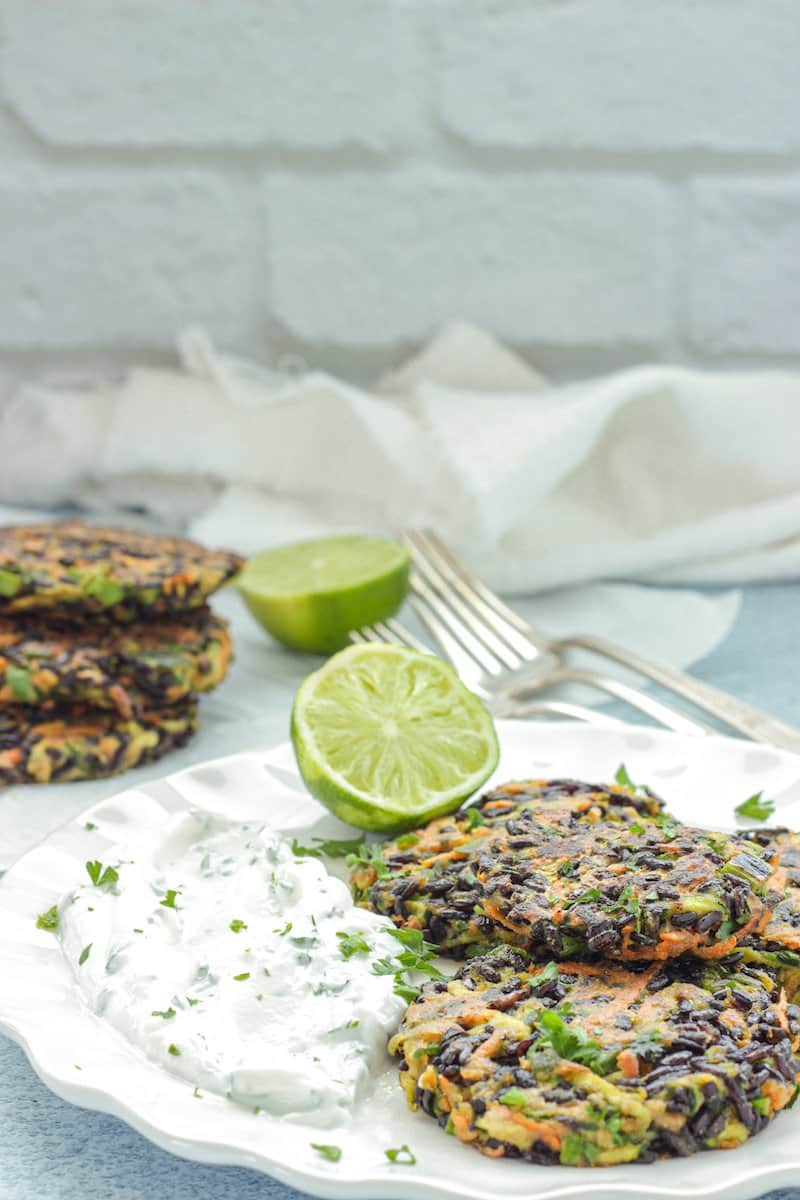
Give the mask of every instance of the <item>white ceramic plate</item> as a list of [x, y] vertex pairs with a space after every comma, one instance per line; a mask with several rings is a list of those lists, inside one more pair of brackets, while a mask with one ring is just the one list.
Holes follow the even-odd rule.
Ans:
[[[35, 928], [36, 916], [82, 879], [86, 859], [113, 856], [113, 842], [134, 838], [175, 812], [198, 806], [239, 819], [260, 819], [303, 836], [353, 836], [303, 791], [288, 744], [273, 750], [227, 757], [134, 787], [100, 803], [49, 837], [15, 864], [0, 883], [0, 1029], [20, 1043], [43, 1081], [59, 1096], [78, 1105], [117, 1115], [164, 1149], [193, 1160], [255, 1168], [314, 1195], [339, 1198], [465, 1197], [477, 1200], [567, 1200], [584, 1197], [712, 1197], [747, 1200], [800, 1179], [800, 1108], [782, 1115], [763, 1133], [737, 1150], [648, 1165], [586, 1170], [487, 1160], [446, 1135], [427, 1116], [408, 1112], [390, 1062], [370, 1098], [347, 1128], [325, 1131], [256, 1114], [211, 1095], [195, 1100], [190, 1087], [139, 1056], [122, 1037], [85, 1009], [54, 937]], [[622, 760], [633, 778], [659, 790], [677, 816], [700, 824], [734, 827], [733, 807], [758, 789], [775, 796], [800, 779], [800, 757], [726, 738], [689, 738], [637, 729], [608, 730], [575, 725], [499, 722], [502, 757], [495, 779], [543, 776], [609, 780]], [[417, 1155], [416, 1167], [389, 1165], [383, 1150], [407, 1143]], [[780, 805], [775, 820], [800, 828], [800, 789], [797, 798]], [[309, 1145], [320, 1141], [337, 1143], [344, 1150], [339, 1164], [325, 1163]]]

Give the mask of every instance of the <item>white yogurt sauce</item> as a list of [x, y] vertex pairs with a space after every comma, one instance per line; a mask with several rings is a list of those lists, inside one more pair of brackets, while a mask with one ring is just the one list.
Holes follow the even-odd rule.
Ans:
[[[112, 863], [120, 877], [114, 886], [82, 885], [59, 903], [59, 927], [62, 947], [89, 1006], [155, 1062], [194, 1085], [252, 1107], [326, 1126], [347, 1118], [355, 1103], [369, 1091], [370, 1079], [386, 1066], [386, 1043], [405, 1006], [393, 992], [393, 976], [374, 974], [372, 964], [401, 950], [384, 919], [355, 907], [345, 884], [327, 874], [318, 859], [294, 856], [289, 842], [274, 831], [199, 811], [170, 819], [157, 841], [122, 856], [133, 862]], [[345, 958], [341, 934], [361, 935], [370, 949]]]

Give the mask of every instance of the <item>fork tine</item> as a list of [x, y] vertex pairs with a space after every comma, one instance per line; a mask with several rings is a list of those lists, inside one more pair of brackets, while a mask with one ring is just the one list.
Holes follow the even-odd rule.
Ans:
[[390, 617], [384, 622], [376, 622], [373, 628], [385, 641], [392, 641], [398, 644], [423, 653], [430, 654], [431, 650], [415, 637], [415, 635], [398, 621]]
[[598, 712], [578, 704], [558, 700], [547, 701], [543, 700], [519, 705], [510, 714], [513, 718], [543, 715], [561, 716], [596, 726], [618, 729], [626, 727], [625, 722], [606, 714]]
[[421, 621], [433, 636], [444, 654], [468, 688], [485, 699], [491, 699], [491, 695], [481, 683], [483, 673], [479, 665], [450, 632], [424, 598], [420, 595], [412, 593], [409, 599]]
[[490, 626], [495, 633], [500, 635], [511, 648], [527, 662], [540, 656], [543, 652], [525, 633], [527, 625], [478, 579], [461, 564], [435, 534], [428, 530], [410, 530], [403, 533], [403, 538], [411, 549], [416, 565], [420, 566], [423, 559], [443, 579], [448, 590], [456, 592], [481, 620], [483, 627]]
[[424, 599], [428, 607], [449, 630], [475, 663], [491, 675], [500, 675], [504, 666], [470, 630], [443, 598], [412, 570], [410, 577], [412, 594]]
[[438, 568], [434, 559], [426, 555], [409, 537], [407, 541], [412, 548], [415, 571], [424, 578], [426, 583], [435, 590], [442, 602], [449, 606], [468, 628], [507, 669], [518, 670], [532, 655], [526, 655], [522, 658], [498, 635], [493, 628], [466, 603]]

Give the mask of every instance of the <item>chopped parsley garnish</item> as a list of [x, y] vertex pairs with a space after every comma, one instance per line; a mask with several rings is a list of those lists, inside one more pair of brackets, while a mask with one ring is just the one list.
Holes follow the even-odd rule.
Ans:
[[408, 929], [391, 929], [386, 932], [400, 942], [404, 949], [394, 957], [387, 956], [374, 962], [371, 969], [374, 975], [394, 975], [394, 993], [410, 1003], [418, 996], [419, 990], [405, 977], [407, 972], [417, 971], [434, 979], [445, 978], [432, 961], [438, 951], [436, 946], [425, 941], [420, 931]]
[[302, 845], [295, 837], [291, 843], [292, 853], [297, 857], [309, 856], [318, 858], [324, 856], [332, 858], [345, 858], [352, 854], [358, 854], [363, 847], [363, 842], [359, 839], [344, 840], [316, 838], [312, 839], [315, 845], [311, 847]]
[[188, 996], [186, 997], [187, 1003], [191, 1006], [195, 1006], [200, 1003], [199, 999], [193, 998]]
[[530, 1098], [524, 1091], [518, 1088], [510, 1088], [498, 1096], [499, 1102], [507, 1106], [523, 1110], [526, 1108]]
[[365, 954], [370, 952], [371, 948], [364, 937], [361, 933], [347, 933], [339, 930], [335, 935], [339, 941], [339, 948], [341, 956], [346, 960], [357, 954]]
[[563, 907], [570, 908], [578, 904], [581, 904], [600, 901], [603, 897], [599, 889], [595, 887], [591, 887], [578, 895], [578, 896], [568, 900]]
[[396, 844], [398, 848], [402, 850], [409, 849], [419, 842], [419, 836], [415, 833], [411, 832], [400, 836], [396, 840]]
[[194, 1098], [203, 1099], [203, 1095], [202, 1094], [197, 1086], [195, 1086], [193, 1094]]
[[84, 828], [88, 831], [94, 831], [97, 829], [97, 825], [90, 821], [86, 822]]
[[637, 835], [641, 835], [645, 833], [645, 828], [641, 824], [637, 822], [633, 822], [628, 828], [630, 833]]
[[171, 1007], [164, 1011], [154, 1010], [151, 1015], [155, 1017], [159, 1017], [165, 1019], [165, 1020], [174, 1018], [176, 1015], [176, 1010]]
[[96, 860], [85, 863], [85, 866], [94, 887], [104, 887], [111, 886], [117, 882], [119, 878], [118, 873], [113, 867], [109, 866], [104, 868], [101, 862]]
[[180, 1050], [174, 1043], [169, 1045], [168, 1049], [168, 1053], [172, 1056], [178, 1057], [182, 1054]]
[[636, 932], [641, 932], [642, 912], [641, 902], [635, 894], [631, 884], [626, 884], [621, 891], [618, 899], [606, 907], [606, 911], [611, 914], [622, 911], [627, 912], [635, 918]]
[[234, 976], [233, 979], [236, 981], [244, 981], [250, 978], [250, 972], [244, 972]]
[[282, 937], [288, 934], [291, 930], [293, 926], [292, 922], [288, 922], [283, 928], [277, 928], [271, 931], [281, 937]]
[[36, 927], [41, 930], [52, 932], [58, 931], [59, 921], [57, 906], [53, 905], [51, 908], [37, 917]]
[[248, 928], [247, 924], [242, 920], [237, 918], [232, 920], [229, 927], [232, 932], [237, 933]]
[[173, 909], [177, 911], [177, 906], [175, 902], [177, 895], [177, 891], [172, 889], [167, 889], [165, 897], [160, 901], [160, 905], [164, 907]]
[[417, 1048], [413, 1053], [413, 1058], [418, 1059], [424, 1056], [433, 1057], [440, 1051], [441, 1047], [440, 1042], [436, 1042], [432, 1043], [427, 1043], [423, 1046]]
[[595, 1042], [591, 1041], [580, 1028], [572, 1028], [565, 1023], [564, 1016], [569, 1014], [568, 1006], [562, 1006], [560, 1010], [545, 1010], [538, 1014], [538, 1024], [544, 1031], [537, 1040], [536, 1048], [550, 1046], [559, 1057], [588, 1067], [600, 1075], [605, 1075], [611, 1072], [616, 1064], [616, 1052], [605, 1050]]
[[540, 971], [538, 971], [531, 981], [531, 985], [535, 989], [544, 984], [550, 982], [559, 978], [559, 969], [557, 963], [551, 961]]
[[466, 809], [467, 828], [471, 831], [478, 826], [487, 824], [484, 815], [481, 809], [475, 806], [472, 806]]
[[614, 776], [615, 782], [620, 786], [631, 790], [635, 795], [644, 796], [648, 796], [648, 788], [644, 785], [634, 783], [629, 774], [624, 762], [621, 762]]
[[672, 818], [666, 817], [661, 824], [661, 829], [663, 837], [665, 841], [673, 841], [677, 835], [677, 826], [675, 822]]
[[92, 947], [93, 943], [90, 943], [82, 950], [78, 960], [78, 965], [81, 966], [86, 962], [91, 952]]
[[569, 1134], [563, 1141], [560, 1152], [560, 1161], [562, 1165], [580, 1165], [584, 1160], [592, 1166], [600, 1153], [599, 1148], [579, 1134]]
[[327, 1031], [330, 1036], [346, 1030], [357, 1028], [360, 1023], [358, 1018], [354, 1018], [339, 1026], [333, 1028]]
[[346, 864], [349, 868], [362, 867], [372, 867], [378, 878], [386, 878], [390, 873], [382, 857], [379, 844], [370, 846], [363, 842], [356, 849], [346, 855]]
[[326, 1160], [332, 1162], [338, 1162], [342, 1156], [342, 1152], [341, 1148], [335, 1145], [327, 1144], [319, 1144], [311, 1143], [311, 1148], [315, 1150]]
[[39, 694], [33, 683], [30, 670], [20, 666], [10, 663], [6, 667], [6, 679], [16, 700], [26, 703], [36, 703], [39, 699]]
[[772, 800], [763, 798], [763, 790], [749, 797], [735, 808], [735, 814], [739, 817], [750, 820], [764, 821], [773, 815], [776, 806]]
[[386, 1149], [384, 1153], [389, 1162], [393, 1164], [415, 1165], [418, 1161], [406, 1143], [400, 1147], [395, 1149]]

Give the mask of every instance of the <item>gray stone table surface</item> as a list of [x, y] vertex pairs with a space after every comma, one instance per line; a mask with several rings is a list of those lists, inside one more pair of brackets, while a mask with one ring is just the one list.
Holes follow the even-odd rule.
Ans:
[[[301, 1194], [254, 1172], [236, 1168], [214, 1168], [183, 1161], [157, 1149], [116, 1119], [79, 1109], [60, 1101], [39, 1082], [19, 1048], [0, 1036], [0, 1200], [262, 1200], [291, 1200]], [[692, 670], [699, 676], [800, 725], [800, 648], [796, 634], [800, 584], [776, 584], [748, 588], [736, 627], [726, 641]], [[797, 1189], [771, 1193], [770, 1200], [800, 1200], [800, 1178]], [[287, 669], [284, 690], [289, 700], [292, 671]]]

